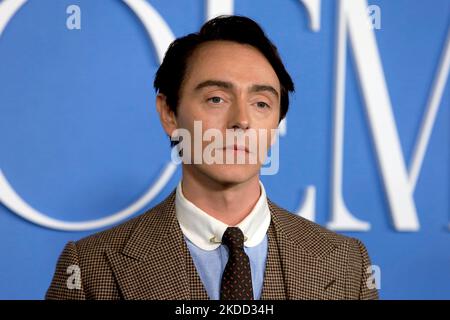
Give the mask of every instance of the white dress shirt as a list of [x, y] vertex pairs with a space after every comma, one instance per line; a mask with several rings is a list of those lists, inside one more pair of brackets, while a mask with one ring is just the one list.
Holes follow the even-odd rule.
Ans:
[[[176, 196], [176, 214], [188, 248], [200, 278], [210, 299], [216, 300], [220, 298], [220, 292], [222, 275], [228, 260], [229, 252], [228, 247], [220, 244], [224, 231], [229, 226], [209, 215], [184, 197], [182, 190], [181, 182], [177, 185]], [[244, 246], [244, 250], [249, 257], [251, 272], [253, 292], [255, 299], [260, 299], [262, 292], [268, 249], [268, 238], [266, 234], [271, 220], [270, 210], [268, 206], [265, 190], [260, 181], [260, 197], [251, 212], [237, 225], [243, 232], [245, 237]]]
[[[228, 225], [213, 217], [185, 198], [182, 191], [182, 185], [180, 180], [176, 190], [176, 215], [183, 233], [185, 237], [198, 247], [204, 250], [210, 251], [219, 247], [223, 235]], [[246, 240], [243, 245], [246, 247], [253, 247], [261, 243], [267, 232], [271, 219], [265, 189], [261, 181], [259, 181], [260, 189], [260, 196], [257, 202], [249, 214], [237, 225], [242, 231]]]

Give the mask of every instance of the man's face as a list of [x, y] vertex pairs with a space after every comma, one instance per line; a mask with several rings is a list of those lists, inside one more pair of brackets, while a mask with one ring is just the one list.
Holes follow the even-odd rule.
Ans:
[[[191, 158], [194, 162], [195, 152], [194, 143], [200, 144], [203, 155], [206, 147], [212, 141], [195, 141], [194, 128], [194, 121], [201, 121], [202, 130], [217, 129], [222, 133], [224, 148], [215, 148], [212, 154], [217, 156], [216, 151], [223, 154], [223, 164], [207, 164], [203, 160], [201, 164], [183, 164], [183, 170], [189, 170], [195, 174], [199, 174], [222, 184], [230, 184], [242, 183], [258, 175], [261, 165], [261, 158], [257, 157], [257, 162], [251, 162], [249, 152], [234, 150], [225, 139], [228, 130], [232, 130], [237, 133], [247, 133], [253, 130], [257, 135], [247, 135], [252, 138], [243, 141], [247, 149], [253, 142], [253, 149], [247, 150], [257, 155], [261, 150], [269, 150], [273, 136], [273, 129], [278, 127], [280, 111], [280, 85], [277, 75], [265, 57], [254, 47], [229, 41], [212, 41], [203, 44], [197, 48], [189, 60], [184, 80], [181, 87], [176, 119], [176, 127], [187, 129], [191, 134]], [[237, 156], [246, 158], [244, 164], [226, 164], [226, 156], [237, 162]], [[266, 131], [266, 138], [257, 134]], [[243, 145], [235, 140], [232, 144]]]

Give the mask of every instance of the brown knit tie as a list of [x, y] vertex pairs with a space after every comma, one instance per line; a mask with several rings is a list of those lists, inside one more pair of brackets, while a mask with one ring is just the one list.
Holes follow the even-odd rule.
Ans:
[[241, 230], [237, 227], [228, 227], [222, 237], [222, 243], [229, 248], [229, 257], [222, 278], [220, 296], [221, 300], [253, 300], [253, 293], [249, 258], [244, 250], [244, 236]]

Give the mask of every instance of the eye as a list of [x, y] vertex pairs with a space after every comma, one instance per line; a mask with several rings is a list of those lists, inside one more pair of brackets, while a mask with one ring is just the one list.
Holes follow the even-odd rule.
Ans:
[[217, 97], [212, 97], [206, 100], [209, 102], [212, 102], [214, 104], [218, 104], [224, 101], [221, 97], [219, 97], [215, 96]]
[[267, 103], [260, 101], [261, 102], [257, 102], [257, 104], [256, 104], [258, 108], [264, 109], [265, 108], [270, 108], [270, 107]]

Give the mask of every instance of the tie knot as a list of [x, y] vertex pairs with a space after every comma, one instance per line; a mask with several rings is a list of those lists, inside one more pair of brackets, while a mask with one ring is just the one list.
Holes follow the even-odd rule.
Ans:
[[227, 245], [230, 250], [237, 249], [242, 249], [244, 244], [244, 236], [242, 231], [237, 227], [228, 227], [225, 231], [222, 237], [222, 243], [226, 245]]

